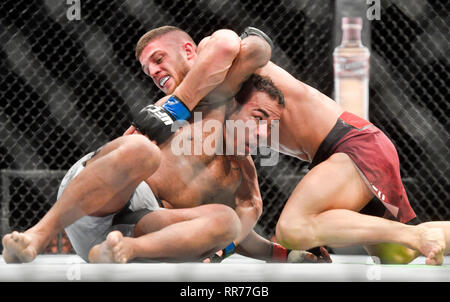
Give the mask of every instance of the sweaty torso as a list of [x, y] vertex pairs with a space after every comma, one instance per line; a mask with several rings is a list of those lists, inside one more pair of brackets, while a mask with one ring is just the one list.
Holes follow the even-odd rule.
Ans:
[[321, 143], [333, 127], [343, 110], [338, 104], [317, 90], [299, 81], [284, 70], [271, 62], [270, 62], [257, 73], [270, 77], [274, 83], [283, 93], [285, 98], [286, 104], [280, 119], [279, 132], [279, 152], [307, 161], [311, 161]]
[[[214, 141], [221, 142], [223, 133], [224, 107], [207, 112], [203, 112], [202, 120], [182, 127], [170, 140], [161, 147], [162, 160], [158, 170], [146, 181], [155, 193], [163, 202], [165, 207], [172, 208], [180, 208], [193, 207], [210, 203], [221, 203], [234, 207], [234, 196], [241, 179], [241, 173], [238, 163], [229, 156], [217, 155], [204, 149], [198, 149], [198, 145], [214, 147]], [[208, 120], [218, 121], [215, 125], [220, 125], [220, 129], [215, 129], [201, 132]], [[203, 144], [207, 138], [207, 143]]]

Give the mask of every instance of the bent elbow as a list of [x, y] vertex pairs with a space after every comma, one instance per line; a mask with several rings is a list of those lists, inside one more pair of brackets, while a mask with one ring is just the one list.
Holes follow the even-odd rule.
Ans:
[[217, 49], [215, 50], [218, 52], [224, 57], [230, 58], [232, 61], [239, 54], [240, 50], [240, 39], [238, 35], [234, 31], [226, 29], [220, 29], [212, 34], [211, 39], [215, 40], [214, 44]]
[[241, 51], [240, 55], [244, 60], [248, 62], [252, 62], [252, 64], [255, 68], [259, 68], [265, 66], [269, 61], [271, 57], [271, 48], [269, 44], [265, 41], [259, 37], [255, 36], [250, 36], [241, 41]]

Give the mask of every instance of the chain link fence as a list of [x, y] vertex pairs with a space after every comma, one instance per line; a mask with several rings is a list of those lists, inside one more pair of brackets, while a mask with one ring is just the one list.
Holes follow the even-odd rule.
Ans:
[[[185, 29], [196, 41], [220, 28], [229, 28], [239, 32], [250, 25], [260, 28], [272, 37], [276, 45], [272, 60], [303, 81], [331, 97], [333, 93], [333, 72], [332, 68], [334, 1], [324, 0], [236, 1], [203, 0], [193, 1], [136, 0], [122, 1], [80, 0], [79, 20], [69, 20], [67, 13], [75, 1], [45, 0], [41, 1], [7, 0], [0, 3], [0, 100], [1, 231], [23, 230], [35, 224], [55, 202], [58, 185], [65, 171], [82, 156], [121, 135], [129, 125], [131, 106], [159, 99], [162, 95], [142, 72], [134, 56], [135, 44], [141, 35], [151, 28], [170, 24]], [[420, 220], [450, 220], [448, 165], [448, 71], [449, 35], [445, 20], [448, 20], [449, 4], [445, 1], [390, 1], [382, 0], [381, 19], [371, 22], [371, 46], [370, 119], [391, 137], [399, 151], [402, 173], [410, 200]], [[282, 208], [297, 183], [307, 171], [307, 163], [281, 155], [277, 167], [263, 167], [256, 161], [265, 208], [256, 230], [267, 237], [271, 237]]]
[[446, 1], [384, 1], [381, 22], [372, 22], [372, 47], [370, 99], [371, 120], [390, 136], [398, 149], [404, 183], [411, 203], [421, 221], [450, 220], [449, 179], [449, 108], [449, 65], [448, 55], [450, 48], [450, 38], [448, 26], [450, 2]]

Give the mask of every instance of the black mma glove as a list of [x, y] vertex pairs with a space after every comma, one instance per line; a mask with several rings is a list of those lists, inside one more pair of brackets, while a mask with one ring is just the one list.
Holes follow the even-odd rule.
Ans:
[[232, 242], [226, 247], [217, 253], [213, 254], [205, 259], [209, 259], [209, 262], [212, 263], [219, 263], [223, 261], [226, 258], [232, 255], [235, 251], [235, 246], [234, 242]]
[[256, 28], [252, 27], [248, 27], [244, 29], [244, 31], [240, 34], [240, 38], [243, 39], [244, 39], [249, 36], [252, 35], [258, 36], [264, 39], [270, 46], [273, 51], [273, 49], [274, 45], [272, 41], [267, 34], [266, 34], [262, 31]]
[[148, 136], [151, 140], [155, 140], [159, 145], [164, 142], [173, 134], [172, 129], [172, 124], [177, 120], [186, 120], [190, 118], [191, 114], [188, 108], [176, 96], [172, 95], [162, 106], [157, 106], [152, 104], [145, 107], [141, 110], [139, 112], [132, 122], [133, 126], [142, 133]]
[[270, 262], [277, 262], [300, 263], [331, 263], [332, 260], [328, 252], [325, 247], [318, 247], [310, 249], [306, 251], [298, 250], [293, 250], [287, 249], [277, 243], [272, 243], [272, 258]]

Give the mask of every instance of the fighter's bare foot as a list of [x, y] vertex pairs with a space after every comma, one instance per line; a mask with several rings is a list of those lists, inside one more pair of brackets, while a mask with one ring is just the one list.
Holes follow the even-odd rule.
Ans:
[[3, 248], [2, 256], [6, 263], [23, 263], [30, 262], [36, 258], [37, 252], [35, 248], [31, 245], [32, 241], [32, 237], [31, 235], [15, 231], [9, 234], [8, 234], [3, 237], [2, 242], [4, 249]]
[[105, 241], [95, 246], [90, 250], [89, 257], [89, 261], [92, 263], [126, 263], [130, 260], [131, 252], [131, 248], [127, 241], [128, 238], [124, 238], [120, 231], [114, 231], [109, 233]]
[[421, 234], [419, 251], [426, 257], [426, 265], [441, 265], [444, 259], [445, 241], [445, 234], [443, 230], [439, 228], [433, 228], [421, 227], [420, 232]]

